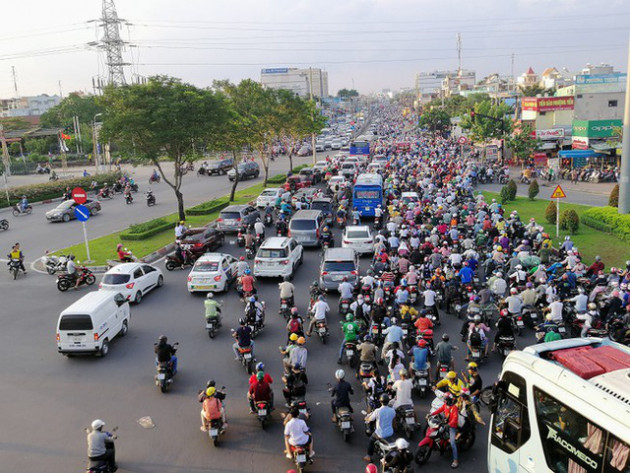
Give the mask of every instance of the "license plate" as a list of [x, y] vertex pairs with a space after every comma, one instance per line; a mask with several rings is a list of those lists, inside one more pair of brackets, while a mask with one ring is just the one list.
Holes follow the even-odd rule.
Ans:
[[318, 333], [323, 334], [325, 334], [326, 330], [323, 326], [322, 328], [320, 328], [318, 329]]
[[210, 432], [210, 436], [218, 436], [218, 429], [211, 429]]
[[299, 409], [299, 413], [303, 415], [307, 415], [307, 409], [303, 408], [301, 409]]
[[522, 320], [518, 320], [517, 322], [517, 326], [519, 327], [523, 327], [524, 325], [523, 321]]
[[349, 357], [353, 356], [354, 352], [353, 350], [347, 350], [346, 353], [347, 356]]
[[403, 329], [403, 335], [406, 336], [408, 335], [408, 329]]
[[560, 333], [566, 333], [566, 331], [565, 327], [559, 327], [558, 329]]
[[408, 425], [412, 425], [415, 424], [415, 419], [412, 417], [406, 417], [406, 422]]
[[419, 381], [419, 385], [422, 386], [427, 386], [428, 382], [427, 379], [423, 378], [420, 378]]
[[213, 328], [214, 327], [214, 323], [206, 323], [206, 328], [209, 329]]
[[299, 454], [297, 457], [297, 462], [300, 463], [305, 463], [306, 461], [306, 456], [303, 454]]
[[266, 416], [267, 414], [267, 410], [265, 409], [259, 409], [258, 411], [258, 415], [261, 416]]
[[246, 353], [245, 352], [244, 357], [246, 360], [250, 360], [252, 357], [251, 353]]
[[331, 279], [335, 281], [339, 281], [343, 279], [343, 276], [341, 275], [335, 275], [337, 276], [332, 276], [332, 278]]
[[351, 425], [352, 424], [348, 421], [342, 421], [341, 424], [341, 428], [344, 429], [349, 429]]
[[165, 377], [165, 373], [158, 373], [158, 380], [164, 380], [166, 376]]
[[478, 357], [479, 357], [480, 352], [477, 350], [472, 350], [472, 356], [477, 358]]
[[284, 302], [281, 306], [281, 309], [287, 309], [288, 307], [289, 306], [285, 303]]

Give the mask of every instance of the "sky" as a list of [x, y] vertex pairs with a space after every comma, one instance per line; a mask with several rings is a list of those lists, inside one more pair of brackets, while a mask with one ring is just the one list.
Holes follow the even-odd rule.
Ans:
[[[334, 94], [341, 88], [355, 88], [363, 94], [414, 86], [415, 73], [457, 68], [456, 34], [460, 32], [462, 40], [462, 68], [476, 70], [478, 80], [491, 73], [511, 74], [514, 53], [514, 74], [518, 76], [531, 66], [537, 74], [550, 65], [576, 73], [587, 64], [611, 63], [619, 71], [626, 71], [630, 28], [630, 3], [623, 0], [611, 0], [601, 3], [588, 0], [199, 0], [114, 0], [120, 18], [126, 20], [120, 31], [123, 40], [128, 42], [122, 57], [132, 65], [124, 68], [128, 82], [133, 76], [170, 75], [202, 87], [211, 85], [214, 79], [228, 79], [235, 82], [248, 77], [259, 81], [261, 68], [286, 67], [320, 67], [328, 71], [330, 93]], [[15, 97], [12, 66], [15, 70], [19, 95], [56, 94], [80, 90], [92, 93], [92, 78], [107, 74], [104, 55], [94, 44], [103, 36], [97, 20], [102, 16], [102, 0], [66, 0], [62, 3], [46, 0], [24, 0], [11, 3], [11, 12], [0, 31], [0, 98]]]

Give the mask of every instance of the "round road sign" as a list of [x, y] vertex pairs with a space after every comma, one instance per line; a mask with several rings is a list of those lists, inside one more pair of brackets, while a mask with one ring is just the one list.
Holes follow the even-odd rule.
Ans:
[[72, 191], [72, 197], [75, 202], [80, 205], [85, 203], [87, 200], [87, 194], [84, 189], [83, 189], [79, 187], [75, 187]]
[[464, 136], [460, 136], [458, 139], [458, 143], [461, 145], [464, 145], [468, 143], [468, 139]]
[[90, 211], [86, 206], [82, 205], [78, 205], [74, 208], [74, 212], [75, 216], [79, 221], [84, 222], [88, 220], [90, 216]]

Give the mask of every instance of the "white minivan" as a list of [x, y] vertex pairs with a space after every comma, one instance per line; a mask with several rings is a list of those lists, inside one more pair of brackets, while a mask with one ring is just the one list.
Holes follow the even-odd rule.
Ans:
[[106, 356], [109, 350], [109, 344], [114, 337], [127, 335], [130, 316], [129, 303], [124, 295], [110, 291], [95, 291], [87, 294], [72, 304], [61, 313], [58, 321], [56, 337], [58, 352], [65, 355], [82, 354], [92, 354], [100, 356]]

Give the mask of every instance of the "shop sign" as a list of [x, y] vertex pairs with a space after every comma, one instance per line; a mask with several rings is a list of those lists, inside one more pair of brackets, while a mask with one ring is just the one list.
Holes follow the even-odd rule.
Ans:
[[577, 120], [573, 122], [573, 136], [587, 137], [589, 138], [600, 137], [609, 137], [613, 136], [615, 128], [618, 128], [622, 126], [622, 121], [618, 119], [611, 120]]
[[574, 110], [574, 96], [563, 96], [561, 97], [526, 97], [521, 100], [521, 106], [523, 110], [542, 112], [562, 110]]
[[565, 137], [565, 132], [564, 128], [552, 128], [554, 129], [549, 129], [535, 130], [535, 137], [542, 140], [546, 140], [559, 139]]

